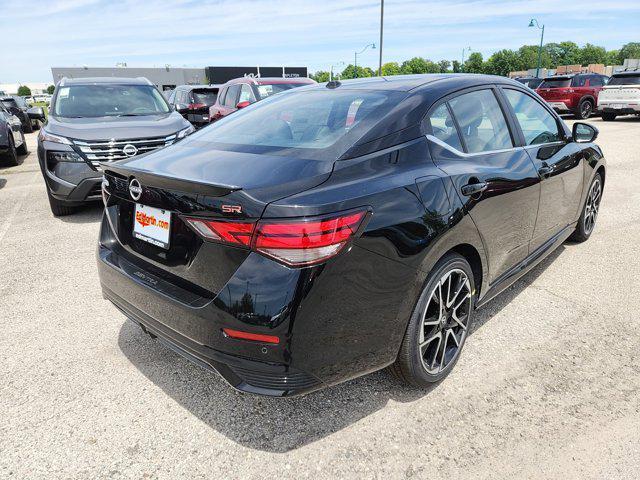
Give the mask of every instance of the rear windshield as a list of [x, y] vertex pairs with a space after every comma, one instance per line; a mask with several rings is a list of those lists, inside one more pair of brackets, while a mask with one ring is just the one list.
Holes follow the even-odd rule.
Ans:
[[213, 105], [216, 101], [218, 90], [217, 88], [213, 89], [201, 89], [193, 90], [193, 95], [194, 103], [199, 103], [209, 105]]
[[540, 84], [539, 88], [543, 89], [546, 88], [563, 88], [571, 86], [571, 78], [559, 78], [557, 79], [546, 79]]
[[62, 117], [94, 117], [117, 116], [138, 116], [164, 114], [169, 113], [170, 109], [165, 99], [155, 87], [146, 85], [75, 85], [59, 88], [56, 95], [55, 104], [52, 109], [55, 116]]
[[298, 87], [305, 85], [301, 83], [276, 83], [274, 84], [260, 84], [256, 85], [260, 98], [263, 99], [275, 94]]
[[329, 159], [338, 157], [357, 141], [369, 128], [379, 121], [390, 108], [406, 95], [400, 92], [325, 89], [299, 92], [291, 91], [254, 104], [231, 115], [188, 137], [181, 143], [186, 146], [191, 142], [201, 141], [210, 143], [214, 148], [255, 153], [270, 153], [278, 155], [299, 155], [308, 158]]
[[17, 104], [15, 100], [13, 99], [3, 99], [2, 102], [4, 106], [8, 108], [17, 107]]
[[632, 75], [626, 75], [612, 76], [607, 84], [608, 85], [640, 85], [640, 73]]
[[19, 96], [14, 96], [13, 98], [17, 105], [22, 108], [27, 108], [28, 106], [24, 98], [23, 98]]

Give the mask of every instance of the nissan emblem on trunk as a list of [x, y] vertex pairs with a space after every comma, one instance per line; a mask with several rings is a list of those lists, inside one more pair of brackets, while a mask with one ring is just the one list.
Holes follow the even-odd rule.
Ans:
[[129, 185], [129, 189], [130, 195], [133, 200], [137, 201], [140, 199], [142, 192], [142, 188], [140, 182], [136, 179], [135, 178], [130, 181]]
[[138, 152], [138, 148], [131, 144], [128, 144], [124, 146], [123, 151], [124, 154], [129, 157], [135, 156]]

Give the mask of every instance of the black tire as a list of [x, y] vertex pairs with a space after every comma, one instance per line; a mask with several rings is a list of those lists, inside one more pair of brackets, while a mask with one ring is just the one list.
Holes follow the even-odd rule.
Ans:
[[23, 126], [23, 129], [24, 133], [33, 133], [33, 129], [30, 118]]
[[16, 149], [18, 155], [26, 155], [29, 153], [28, 148], [24, 134], [22, 134], [22, 138], [23, 142], [21, 146]]
[[55, 217], [66, 216], [75, 213], [77, 207], [66, 205], [61, 201], [54, 198], [51, 194], [47, 188], [47, 193], [49, 201], [51, 211]]
[[32, 125], [33, 130], [40, 130], [41, 126], [41, 122], [39, 120], [35, 120], [37, 121]]
[[16, 166], [19, 164], [18, 157], [13, 137], [10, 133], [8, 136], [8, 145], [7, 152], [3, 156], [4, 163], [10, 166]]
[[589, 239], [595, 227], [596, 222], [603, 190], [603, 182], [601, 174], [597, 173], [591, 182], [579, 220], [575, 230], [570, 237], [569, 240], [576, 242], [583, 242]]
[[602, 120], [605, 121], [613, 121], [615, 120], [617, 116], [615, 113], [607, 112], [603, 112], [601, 115]]
[[[420, 387], [426, 387], [445, 378], [456, 364], [472, 323], [476, 294], [472, 270], [466, 259], [459, 254], [449, 253], [436, 264], [427, 278], [410, 319], [395, 363], [390, 366], [389, 370], [404, 383]], [[451, 305], [442, 311], [437, 300], [439, 293], [444, 299], [445, 306], [452, 297]], [[455, 313], [451, 317], [450, 308]], [[454, 305], [459, 302], [458, 308]]]
[[579, 104], [577, 109], [574, 113], [574, 117], [577, 119], [588, 119], [591, 115], [593, 113], [594, 109], [593, 101], [589, 99], [582, 99]]

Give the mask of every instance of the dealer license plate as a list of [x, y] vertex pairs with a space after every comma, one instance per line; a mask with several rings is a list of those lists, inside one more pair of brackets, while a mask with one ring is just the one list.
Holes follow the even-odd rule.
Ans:
[[168, 249], [169, 245], [171, 218], [171, 212], [164, 210], [139, 204], [136, 204], [134, 215], [134, 222], [133, 233], [134, 237], [162, 248]]

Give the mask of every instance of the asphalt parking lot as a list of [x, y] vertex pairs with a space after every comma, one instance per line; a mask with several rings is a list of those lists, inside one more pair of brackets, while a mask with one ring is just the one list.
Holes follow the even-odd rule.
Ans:
[[0, 169], [0, 478], [10, 478], [390, 478], [637, 479], [640, 471], [640, 250], [637, 239], [640, 235], [640, 117], [605, 123], [596, 118], [590, 121], [600, 129], [599, 140], [609, 163], [599, 221], [591, 240], [583, 244], [567, 244], [476, 315], [476, 327], [454, 372], [430, 391], [407, 389], [383, 371], [301, 398], [278, 400], [238, 394], [215, 375], [194, 366], [150, 338], [101, 297], [94, 256], [101, 212], [99, 205], [58, 220], [51, 215], [35, 152], [36, 134], [27, 135], [31, 153], [18, 167]]

